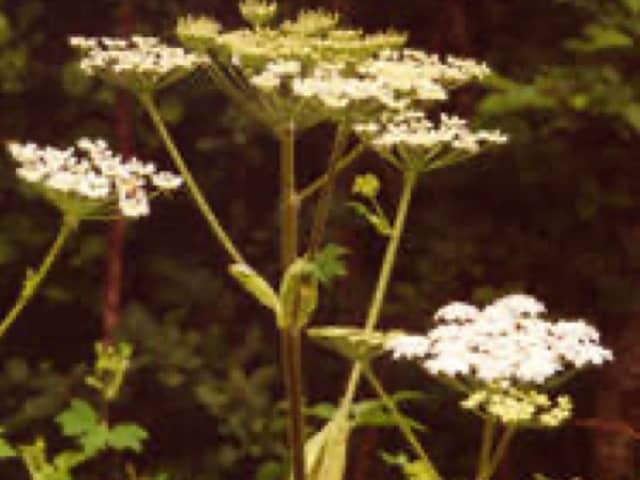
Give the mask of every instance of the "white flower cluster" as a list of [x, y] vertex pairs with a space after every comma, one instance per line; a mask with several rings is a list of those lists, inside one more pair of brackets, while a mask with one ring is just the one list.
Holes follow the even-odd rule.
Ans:
[[355, 66], [345, 62], [320, 62], [307, 72], [303, 72], [302, 64], [296, 60], [274, 60], [267, 63], [261, 72], [250, 77], [250, 82], [260, 89], [270, 92], [289, 86], [288, 90], [298, 97], [315, 99], [329, 109], [343, 109], [355, 103], [366, 101], [373, 101], [388, 109], [397, 111], [407, 109], [413, 101], [431, 102], [447, 100], [448, 96], [446, 87], [451, 87], [485, 76], [489, 71], [486, 66], [467, 59], [448, 58], [444, 63], [437, 56], [414, 50], [407, 49], [398, 51], [388, 50]]
[[101, 207], [116, 204], [123, 215], [129, 217], [141, 217], [149, 214], [149, 198], [150, 190], [170, 191], [179, 188], [183, 180], [178, 176], [166, 171], [156, 171], [156, 167], [150, 163], [145, 163], [135, 158], [126, 161], [120, 156], [111, 151], [104, 140], [94, 140], [82, 138], [73, 146], [64, 150], [49, 146], [42, 147], [32, 143], [8, 143], [9, 152], [18, 164], [17, 175], [25, 181], [40, 185], [50, 191], [69, 195], [73, 198], [86, 201]]
[[123, 86], [138, 90], [147, 90], [161, 87], [176, 80], [196, 68], [209, 62], [208, 58], [204, 55], [189, 53], [179, 47], [174, 47], [164, 44], [157, 37], [135, 35], [130, 38], [106, 37], [92, 37], [74, 36], [69, 39], [70, 45], [82, 51], [84, 55], [80, 63], [80, 68], [88, 75], [102, 76]]
[[492, 73], [487, 65], [471, 59], [449, 56], [443, 61], [436, 55], [431, 55], [419, 50], [406, 48], [401, 50], [386, 50], [358, 67], [358, 72], [369, 78], [378, 79], [384, 84], [396, 91], [416, 94], [417, 99], [426, 100], [433, 100], [438, 93], [446, 98], [446, 92], [443, 87], [452, 88], [474, 80], [479, 80]]
[[436, 312], [435, 319], [441, 322], [424, 336], [404, 335], [397, 336], [388, 342], [387, 348], [395, 358], [411, 358], [421, 360], [423, 367], [433, 375], [464, 378], [485, 383], [499, 382], [529, 384], [542, 384], [564, 371], [577, 369], [592, 365], [600, 365], [613, 359], [612, 352], [601, 345], [598, 330], [581, 320], [562, 320], [551, 322], [541, 317], [546, 313], [544, 305], [533, 297], [521, 294], [505, 296], [481, 310], [474, 306], [458, 302], [447, 305]]
[[401, 148], [419, 158], [437, 147], [448, 146], [456, 150], [471, 153], [476, 153], [484, 146], [490, 144], [505, 144], [509, 138], [498, 130], [484, 130], [472, 131], [469, 127], [467, 121], [456, 116], [442, 114], [438, 125], [429, 120], [423, 112], [417, 111], [406, 111], [400, 113], [383, 115], [380, 123], [370, 122], [358, 124], [354, 127], [357, 133], [370, 141], [373, 146], [381, 149], [390, 150], [396, 147]]
[[503, 423], [511, 425], [550, 428], [554, 428], [559, 426], [571, 417], [573, 409], [573, 404], [569, 396], [561, 395], [552, 400], [548, 394], [528, 389], [523, 389], [510, 387], [505, 389], [499, 388], [489, 388], [476, 390], [460, 403], [462, 408], [473, 411], [482, 415], [488, 415], [499, 420]]

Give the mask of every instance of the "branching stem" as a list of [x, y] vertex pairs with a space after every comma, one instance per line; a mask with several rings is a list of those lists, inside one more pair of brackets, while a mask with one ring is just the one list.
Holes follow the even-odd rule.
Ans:
[[391, 414], [398, 427], [413, 450], [417, 458], [422, 462], [429, 471], [430, 475], [428, 478], [435, 480], [442, 480], [433, 464], [405, 418], [398, 409], [395, 403], [385, 390], [383, 386], [372, 370], [370, 366], [365, 364], [362, 368], [363, 373], [375, 391]]
[[[411, 201], [418, 177], [418, 173], [414, 171], [408, 171], [404, 173], [402, 194], [398, 205], [391, 235], [389, 239], [377, 283], [368, 312], [365, 324], [365, 330], [369, 332], [374, 330], [379, 319], [391, 275], [397, 256], [400, 240], [404, 231]], [[353, 401], [362, 372], [360, 364], [355, 364], [351, 371], [346, 390], [341, 402], [341, 408], [349, 409]]]
[[12, 325], [25, 307], [36, 293], [42, 282], [47, 275], [63, 247], [68, 237], [78, 225], [78, 221], [73, 217], [65, 216], [54, 241], [37, 270], [28, 274], [21, 291], [16, 301], [11, 309], [5, 316], [0, 324], [0, 338], [4, 336], [7, 331]]

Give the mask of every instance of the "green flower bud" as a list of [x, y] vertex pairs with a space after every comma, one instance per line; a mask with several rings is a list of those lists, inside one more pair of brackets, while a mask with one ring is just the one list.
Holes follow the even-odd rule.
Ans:
[[266, 25], [274, 18], [277, 12], [277, 3], [263, 0], [244, 0], [238, 5], [243, 18], [255, 28], [258, 28]]
[[205, 51], [215, 45], [221, 29], [219, 24], [215, 20], [205, 16], [189, 16], [179, 18], [176, 27], [176, 35], [182, 44], [197, 51]]

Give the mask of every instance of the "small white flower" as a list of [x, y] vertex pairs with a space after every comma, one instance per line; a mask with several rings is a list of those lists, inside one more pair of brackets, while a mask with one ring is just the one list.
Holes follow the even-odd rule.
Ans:
[[545, 305], [534, 297], [530, 295], [520, 294], [512, 294], [501, 298], [492, 303], [489, 307], [506, 308], [513, 316], [537, 316], [545, 314], [547, 311]]
[[452, 302], [437, 310], [433, 319], [448, 322], [459, 321], [463, 322], [469, 320], [475, 320], [480, 313], [480, 310], [476, 307], [467, 303], [461, 302]]
[[115, 204], [123, 215], [136, 218], [149, 214], [149, 182], [159, 190], [174, 190], [182, 184], [182, 179], [178, 176], [166, 171], [156, 172], [155, 165], [143, 162], [135, 158], [127, 160], [111, 151], [105, 141], [101, 139], [94, 140], [82, 138], [76, 142], [75, 146], [64, 150], [53, 147], [40, 147], [32, 143], [21, 144], [16, 142], [8, 144], [8, 151], [18, 164], [16, 171], [18, 176], [28, 182], [65, 195], [79, 202], [88, 201], [97, 202], [93, 204], [87, 204], [90, 211], [106, 209]]
[[180, 187], [183, 183], [183, 179], [179, 176], [167, 171], [163, 171], [153, 175], [152, 177], [152, 183], [158, 188], [162, 190], [174, 190]]
[[119, 85], [138, 91], [150, 90], [162, 87], [177, 80], [189, 72], [209, 62], [208, 57], [200, 54], [187, 53], [184, 49], [163, 44], [158, 38], [137, 35], [130, 38], [102, 37], [93, 38], [76, 36], [69, 39], [70, 45], [82, 51], [83, 57], [80, 63], [80, 67], [87, 75], [100, 76]]
[[407, 359], [412, 359], [425, 357], [429, 351], [430, 343], [426, 337], [417, 335], [398, 335], [390, 339], [385, 345], [385, 349], [391, 351], [394, 359], [406, 358]]

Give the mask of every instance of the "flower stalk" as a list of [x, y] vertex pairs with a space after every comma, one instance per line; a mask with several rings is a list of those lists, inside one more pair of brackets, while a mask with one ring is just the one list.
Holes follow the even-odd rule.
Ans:
[[234, 263], [245, 264], [245, 260], [228, 235], [210, 206], [196, 182], [179, 150], [175, 144], [155, 103], [151, 94], [141, 94], [139, 98], [142, 104], [145, 108], [153, 123], [177, 169], [182, 177], [193, 199], [201, 213], [205, 219], [212, 233], [218, 240]]
[[477, 475], [478, 480], [482, 480], [489, 467], [491, 460], [491, 452], [493, 448], [493, 444], [495, 432], [496, 422], [494, 418], [488, 415], [483, 422], [482, 441], [478, 459], [477, 472], [476, 477]]
[[508, 449], [511, 441], [516, 432], [516, 427], [512, 426], [508, 426], [502, 435], [494, 451], [491, 459], [487, 464], [483, 471], [480, 472], [478, 476], [478, 480], [490, 480], [497, 470]]
[[[388, 287], [392, 271], [396, 261], [401, 237], [405, 229], [409, 208], [418, 178], [418, 172], [411, 170], [404, 171], [402, 192], [397, 209], [393, 228], [387, 246], [377, 283], [367, 315], [365, 325], [365, 331], [372, 332], [375, 328], [378, 322]], [[341, 407], [349, 409], [353, 401], [362, 373], [362, 366], [358, 362], [352, 368], [346, 389], [341, 402]]]
[[13, 306], [5, 316], [0, 324], [0, 338], [2, 338], [13, 324], [19, 315], [33, 297], [50, 270], [54, 262], [59, 255], [70, 234], [74, 231], [78, 224], [78, 220], [70, 216], [65, 216], [59, 229], [56, 237], [40, 265], [38, 269], [34, 272], [29, 272], [18, 297]]
[[371, 368], [368, 364], [361, 365], [362, 372], [393, 417], [398, 427], [418, 458], [430, 472], [429, 478], [436, 480], [442, 480], [439, 474], [423, 448], [420, 442], [415, 435], [407, 421], [397, 407], [395, 403], [386, 391], [381, 383]]

